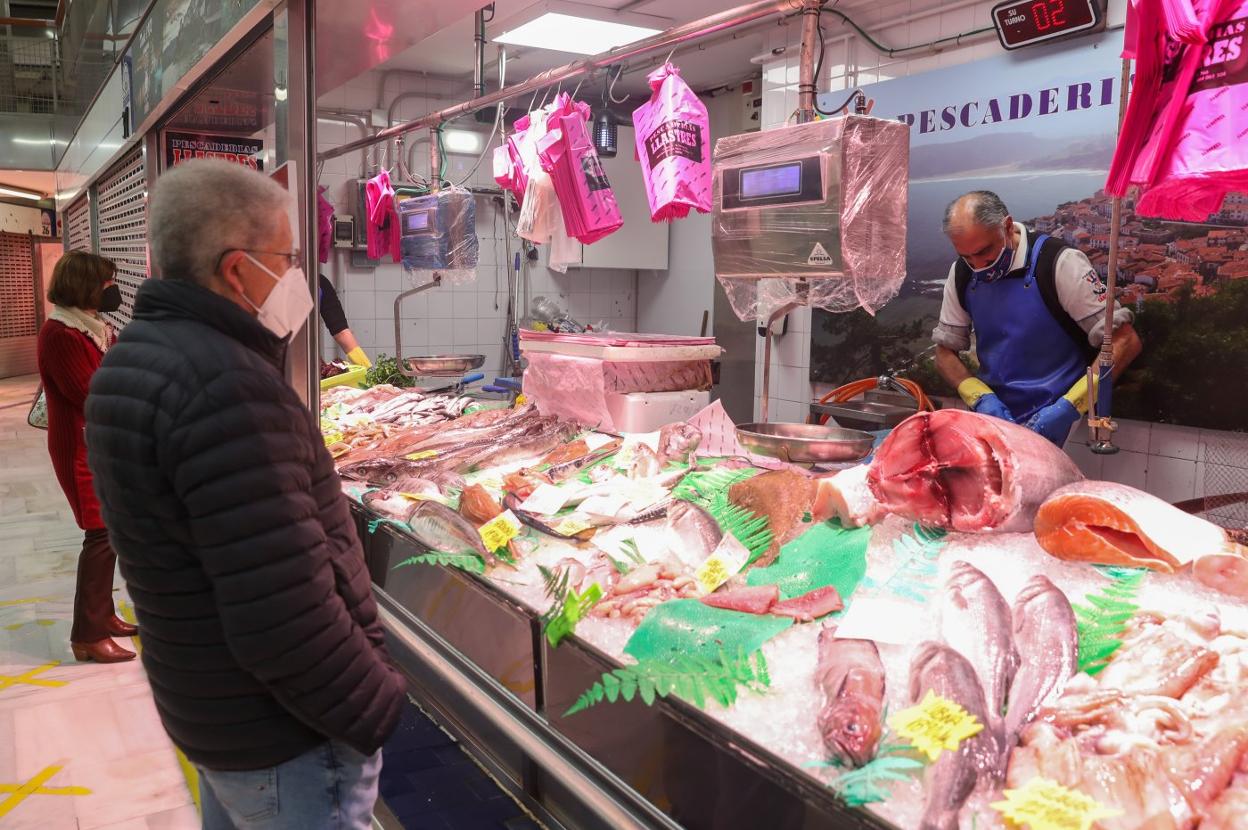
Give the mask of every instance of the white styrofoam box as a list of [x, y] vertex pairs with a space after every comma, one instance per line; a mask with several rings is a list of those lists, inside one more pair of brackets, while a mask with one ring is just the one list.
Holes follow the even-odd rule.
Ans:
[[607, 406], [616, 430], [624, 432], [652, 432], [667, 424], [688, 419], [710, 403], [710, 391], [691, 391], [635, 393], [620, 394], [608, 393], [606, 397]]

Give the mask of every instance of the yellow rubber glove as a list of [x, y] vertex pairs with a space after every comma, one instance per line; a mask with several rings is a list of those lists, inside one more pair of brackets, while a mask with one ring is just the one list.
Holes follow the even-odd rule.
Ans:
[[976, 404], [984, 395], [993, 394], [993, 390], [989, 386], [979, 379], [975, 377], [970, 377], [960, 383], [957, 388], [957, 392], [961, 398], [969, 408], [974, 409]]
[[[1088, 400], [1089, 390], [1088, 378], [1084, 374], [1071, 388], [1063, 397], [1069, 401], [1081, 414], [1087, 414], [1089, 404]], [[1095, 383], [1099, 391], [1099, 377], [1097, 377]]]
[[362, 349], [358, 346], [347, 353], [347, 357], [350, 362], [356, 365], [367, 367], [372, 367], [371, 361]]

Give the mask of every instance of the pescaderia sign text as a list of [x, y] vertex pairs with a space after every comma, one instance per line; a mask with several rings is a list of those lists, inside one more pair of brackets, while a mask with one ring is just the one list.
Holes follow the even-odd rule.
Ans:
[[1115, 87], [1117, 79], [1111, 76], [1091, 81], [1073, 83], [984, 99], [961, 102], [942, 107], [897, 114], [895, 118], [916, 129], [921, 134], [979, 127], [1062, 113], [1110, 106], [1116, 103]]

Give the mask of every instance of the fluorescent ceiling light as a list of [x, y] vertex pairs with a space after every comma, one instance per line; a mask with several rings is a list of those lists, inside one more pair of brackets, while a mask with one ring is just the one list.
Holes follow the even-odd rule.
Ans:
[[44, 194], [18, 189], [5, 185], [0, 185], [0, 196], [8, 196], [36, 200], [40, 200], [44, 198]]
[[546, 2], [536, 4], [517, 17], [503, 22], [500, 27], [501, 33], [490, 37], [494, 42], [585, 55], [596, 54], [658, 34], [669, 21], [649, 16], [616, 12], [612, 9], [561, 2]]
[[480, 133], [464, 130], [456, 130], [452, 129], [443, 131], [442, 137], [443, 149], [449, 153], [467, 154], [471, 155], [480, 153], [483, 146], [483, 139]]
[[61, 144], [66, 142], [53, 138], [43, 139], [38, 139], [22, 138], [18, 137], [11, 140], [16, 144], [34, 146], [47, 146]]

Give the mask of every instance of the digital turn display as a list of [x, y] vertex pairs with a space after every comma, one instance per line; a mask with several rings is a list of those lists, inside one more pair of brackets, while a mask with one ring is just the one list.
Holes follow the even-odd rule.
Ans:
[[1094, 31], [1103, 28], [1104, 18], [1099, 0], [1021, 0], [1021, 2], [1005, 2], [993, 7], [992, 16], [1000, 42], [1005, 49], [1012, 50], [1078, 33]]

